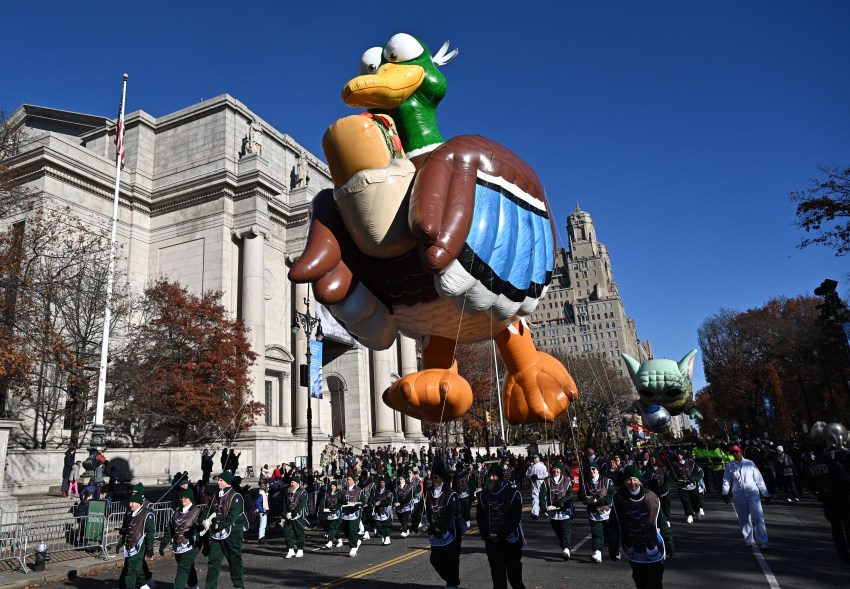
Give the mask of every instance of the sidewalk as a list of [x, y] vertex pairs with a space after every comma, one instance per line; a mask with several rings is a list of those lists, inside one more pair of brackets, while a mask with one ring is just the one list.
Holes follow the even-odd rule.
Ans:
[[[119, 569], [123, 566], [124, 558], [110, 553], [110, 560], [102, 560], [99, 552], [92, 554], [79, 550], [63, 551], [49, 554], [49, 559], [45, 571], [37, 572], [32, 570], [34, 558], [32, 543], [27, 548], [26, 562], [30, 573], [24, 574], [14, 561], [0, 561], [0, 587], [7, 589], [34, 587], [50, 583], [61, 583], [81, 577], [93, 576], [112, 569]], [[161, 485], [146, 488], [145, 495], [148, 500], [154, 502], [173, 497], [170, 486]], [[255, 489], [258, 478], [243, 480], [243, 485]], [[20, 496], [19, 499], [26, 500], [37, 496]], [[69, 508], [76, 502], [72, 499], [67, 499]], [[161, 560], [158, 554], [153, 560]]]
[[[0, 587], [7, 589], [20, 589], [42, 585], [48, 583], [57, 583], [76, 578], [89, 576], [115, 568], [120, 569], [123, 565], [123, 558], [114, 558], [108, 561], [88, 555], [82, 556], [78, 553], [70, 553], [70, 558], [62, 558], [68, 555], [59, 553], [57, 561], [56, 555], [52, 556], [43, 572], [30, 571], [27, 575], [17, 569], [13, 569], [3, 562], [3, 570], [0, 570]], [[28, 566], [32, 565], [32, 558], [28, 558]]]

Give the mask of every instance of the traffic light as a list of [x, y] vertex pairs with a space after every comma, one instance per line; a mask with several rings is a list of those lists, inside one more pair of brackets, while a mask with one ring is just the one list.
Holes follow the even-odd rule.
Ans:
[[486, 409], [485, 414], [485, 420], [488, 424], [491, 420], [490, 415], [490, 411]]

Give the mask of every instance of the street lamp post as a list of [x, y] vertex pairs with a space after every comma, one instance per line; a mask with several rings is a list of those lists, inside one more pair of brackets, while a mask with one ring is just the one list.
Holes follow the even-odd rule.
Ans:
[[293, 319], [292, 330], [293, 335], [297, 335], [299, 330], [303, 328], [307, 340], [306, 344], [307, 392], [307, 457], [308, 475], [312, 480], [313, 470], [313, 445], [312, 422], [312, 388], [309, 376], [312, 355], [310, 345], [310, 341], [315, 329], [316, 340], [320, 342], [323, 338], [320, 318], [316, 315], [311, 315], [310, 310], [310, 302], [309, 296], [303, 298], [306, 308], [306, 313], [301, 313], [295, 310]]

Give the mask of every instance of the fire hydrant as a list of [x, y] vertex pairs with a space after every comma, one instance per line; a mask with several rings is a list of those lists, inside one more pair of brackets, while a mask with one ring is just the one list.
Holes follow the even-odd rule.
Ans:
[[31, 570], [38, 572], [45, 571], [46, 564], [49, 560], [48, 551], [48, 546], [46, 542], [42, 541], [34, 547], [34, 564]]

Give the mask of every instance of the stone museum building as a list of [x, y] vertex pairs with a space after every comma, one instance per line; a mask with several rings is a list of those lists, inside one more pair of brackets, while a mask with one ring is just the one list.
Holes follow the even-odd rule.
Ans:
[[[288, 264], [299, 255], [305, 245], [310, 201], [319, 190], [333, 186], [326, 166], [291, 137], [271, 127], [239, 101], [225, 94], [157, 118], [141, 110], [126, 115], [126, 158], [121, 177], [118, 235], [131, 281], [139, 287], [161, 275], [179, 282], [195, 293], [216, 289], [224, 293], [223, 303], [250, 328], [249, 337], [258, 358], [253, 369], [253, 396], [268, 408], [255, 427], [240, 436], [239, 445], [248, 448], [260, 464], [306, 454], [308, 388], [299, 385], [298, 366], [306, 362], [306, 339], [303, 328], [292, 333], [294, 313], [306, 311], [304, 300], [310, 296], [308, 285], [294, 285], [287, 280]], [[393, 411], [382, 402], [381, 394], [399, 374], [417, 370], [415, 342], [402, 337], [387, 351], [372, 351], [359, 345], [319, 307], [324, 334], [322, 399], [312, 399], [315, 462], [328, 437], [344, 432], [347, 442], [359, 447], [368, 444], [419, 445], [425, 441], [419, 421]], [[9, 163], [55, 207], [68, 206], [77, 217], [108, 222], [112, 214], [115, 175], [114, 119], [24, 104], [11, 115], [10, 122], [23, 128], [26, 138]], [[311, 314], [318, 310], [314, 301], [310, 304]]]

